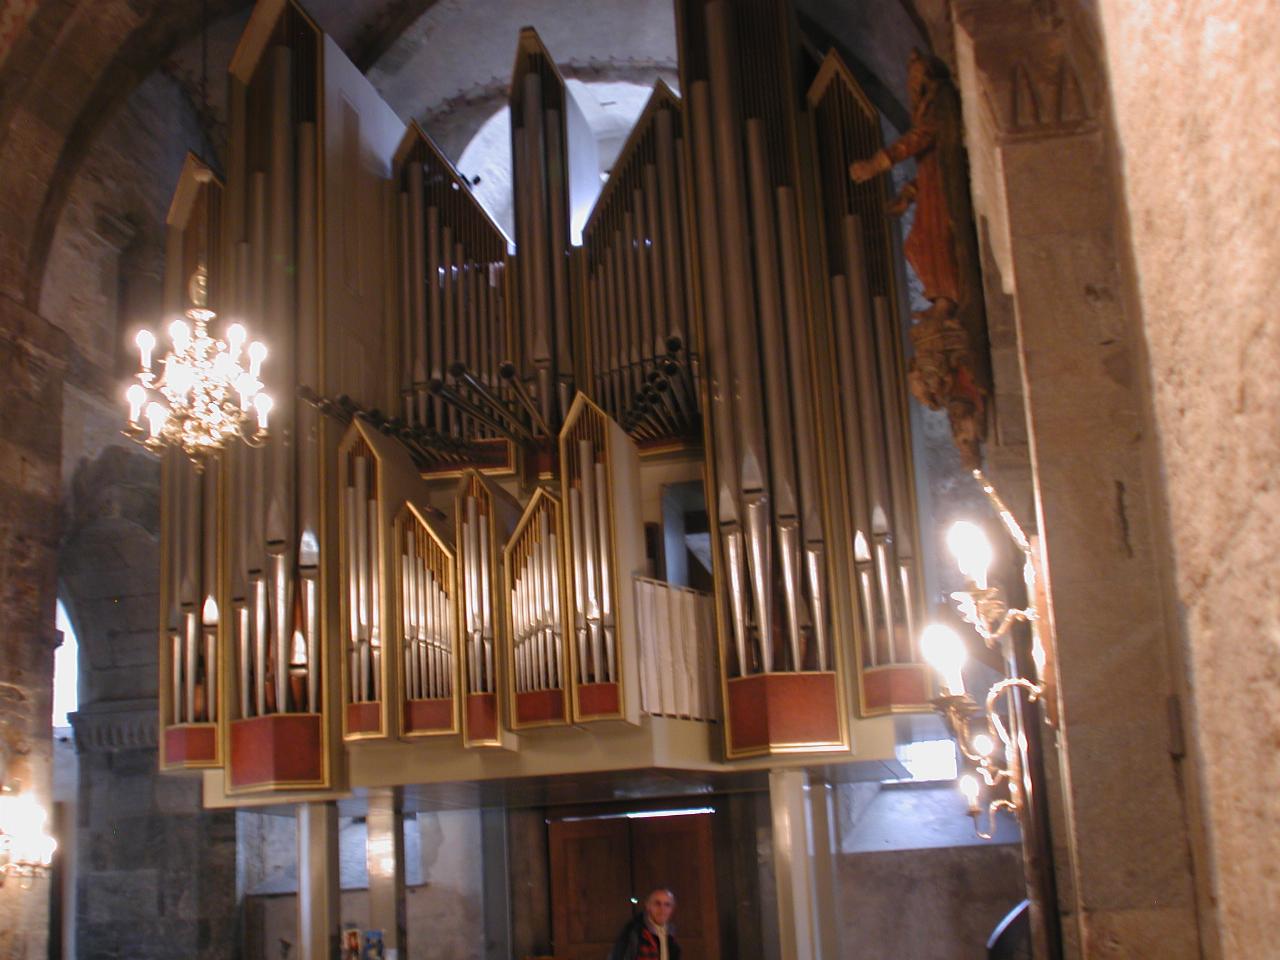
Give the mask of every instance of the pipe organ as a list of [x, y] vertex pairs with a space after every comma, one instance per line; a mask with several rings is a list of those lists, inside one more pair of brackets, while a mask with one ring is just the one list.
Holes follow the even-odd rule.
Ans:
[[688, 190], [683, 162], [683, 126], [680, 100], [660, 80], [613, 167], [584, 231], [585, 286], [582, 309], [591, 395], [642, 447], [649, 448], [696, 439], [701, 430], [699, 388], [695, 374], [696, 352], [691, 336], [692, 294], [688, 276]]
[[[506, 237], [472, 196], [463, 177], [416, 126], [407, 133], [396, 158], [397, 273], [400, 308], [400, 417], [392, 427], [412, 444], [428, 473], [457, 476], [464, 461], [488, 471], [514, 471], [516, 447], [534, 436], [527, 411], [515, 405], [501, 375], [502, 361], [511, 351]], [[466, 461], [459, 450], [466, 444]]]
[[403, 724], [405, 737], [459, 732], [456, 699], [456, 677], [460, 635], [457, 616], [457, 570], [454, 550], [418, 506], [407, 502], [397, 521], [395, 537], [399, 576], [399, 644], [404, 657]]
[[882, 178], [857, 186], [846, 175], [850, 163], [881, 148], [879, 117], [837, 55], [829, 54], [823, 62], [805, 98], [813, 123], [812, 149], [823, 202], [818, 227], [825, 256], [820, 281], [830, 306], [830, 338], [835, 358], [835, 380], [842, 385], [836, 415], [844, 433], [843, 459], [836, 462], [844, 483], [835, 498], [846, 506], [844, 543], [852, 546], [852, 576], [845, 580], [856, 592], [860, 701], [865, 714], [925, 705], [930, 696], [930, 684], [915, 647], [922, 600], [913, 476], [909, 443], [901, 333], [895, 315], [891, 232], [885, 211], [889, 198]]
[[[221, 690], [218, 665], [222, 594], [219, 589], [219, 501], [221, 470], [216, 462], [199, 467], [171, 448], [162, 458], [160, 643], [161, 768], [192, 769], [220, 765], [221, 751], [217, 735]], [[203, 163], [188, 155], [167, 218], [164, 308], [168, 316], [180, 317], [188, 303], [187, 283], [203, 268], [211, 279], [207, 304], [214, 310], [224, 307], [225, 290], [218, 281], [222, 274], [220, 245], [223, 186]]]
[[508, 695], [511, 699], [511, 722], [513, 729], [540, 725], [563, 724], [568, 720], [566, 692], [569, 660], [566, 643], [573, 634], [565, 615], [570, 606], [566, 601], [561, 575], [564, 522], [560, 500], [541, 487], [535, 493], [504, 550], [507, 643], [506, 648]]
[[[643, 751], [623, 764], [698, 768], [791, 754], [851, 755], [854, 728], [892, 711], [925, 709], [930, 690], [914, 646], [922, 593], [894, 246], [883, 183], [851, 184], [845, 168], [880, 148], [879, 117], [835, 54], [813, 64], [802, 55], [789, 7], [780, 0], [677, 0], [681, 93], [659, 82], [600, 189], [595, 141], [551, 54], [531, 29], [519, 34], [509, 96], [516, 237], [507, 238], [424, 130], [404, 126], [295, 2], [262, 2], [256, 8], [232, 63], [227, 188], [189, 163], [171, 217], [167, 310], [181, 309], [183, 275], [205, 262], [218, 308], [260, 330], [272, 353], [263, 377], [278, 402], [262, 448], [234, 447], [199, 472], [172, 454], [164, 458], [164, 600], [161, 626], [166, 768], [207, 767], [223, 797], [282, 790], [310, 796], [375, 782], [559, 772], [555, 738], [588, 735]], [[694, 545], [660, 526], [668, 484], [702, 484], [710, 540], [706, 592], [663, 580], [655, 539], [698, 560]]]

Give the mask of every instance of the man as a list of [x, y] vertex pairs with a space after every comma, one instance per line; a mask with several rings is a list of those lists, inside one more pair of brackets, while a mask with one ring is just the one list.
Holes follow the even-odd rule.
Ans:
[[668, 924], [675, 907], [675, 896], [668, 888], [658, 888], [651, 891], [645, 899], [643, 912], [639, 913], [623, 929], [609, 956], [609, 960], [680, 960], [680, 948]]

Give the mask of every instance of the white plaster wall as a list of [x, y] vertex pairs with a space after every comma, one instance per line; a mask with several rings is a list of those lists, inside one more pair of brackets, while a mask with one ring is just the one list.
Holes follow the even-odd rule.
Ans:
[[1138, 303], [1144, 323], [1172, 540], [1182, 643], [1190, 666], [1192, 749], [1199, 753], [1221, 956], [1244, 959], [1276, 957], [1275, 922], [1280, 913], [1280, 832], [1280, 595], [1275, 586], [1280, 577], [1280, 378], [1280, 324], [1275, 313], [1280, 284], [1280, 110], [1280, 44], [1274, 0], [1186, 0], [1176, 3], [1099, 0], [1126, 194]]

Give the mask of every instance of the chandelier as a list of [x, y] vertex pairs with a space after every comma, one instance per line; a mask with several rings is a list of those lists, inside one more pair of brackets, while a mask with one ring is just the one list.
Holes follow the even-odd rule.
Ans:
[[18, 878], [22, 887], [29, 887], [33, 880], [48, 873], [57, 842], [47, 831], [47, 813], [31, 792], [20, 792], [8, 776], [11, 749], [8, 743], [0, 739], [0, 887], [8, 877]]
[[23, 886], [29, 885], [30, 880], [47, 874], [57, 843], [46, 831], [47, 815], [31, 794], [13, 794], [6, 789], [0, 796], [0, 886], [8, 876], [17, 877]]
[[[963, 671], [967, 658], [965, 644], [953, 630], [942, 624], [929, 625], [921, 635], [921, 654], [937, 673], [942, 694], [934, 701], [971, 771], [960, 778], [959, 785], [980, 838], [992, 839], [997, 811], [1004, 810], [1018, 818], [1022, 814], [1029, 785], [1024, 755], [1026, 734], [1020, 708], [1008, 702], [1017, 690], [1023, 693], [1022, 707], [1040, 703], [1045, 707], [1045, 721], [1053, 725], [1054, 713], [1044, 678], [1048, 675], [1045, 639], [1035, 602], [1037, 574], [1031, 545], [1013, 515], [980, 471], [972, 471], [1024, 560], [1023, 572], [1028, 600], [1027, 607], [1009, 607], [1000, 589], [988, 583], [988, 572], [995, 552], [979, 526], [964, 520], [953, 525], [946, 540], [965, 579], [965, 589], [951, 593], [962, 619], [972, 627], [986, 647], [1001, 654], [1006, 673], [977, 701], [965, 689]], [[1013, 647], [1013, 628], [1019, 624], [1031, 625], [1030, 663], [1021, 662]]]
[[[229, 439], [239, 437], [250, 446], [260, 446], [266, 435], [268, 415], [274, 403], [259, 379], [268, 348], [256, 340], [245, 345], [249, 335], [241, 323], [232, 323], [225, 330], [225, 340], [214, 339], [207, 330], [217, 314], [208, 307], [206, 266], [200, 264], [192, 276], [188, 291], [192, 306], [186, 312], [186, 319], [176, 319], [167, 329], [173, 347], [160, 363], [164, 371], [158, 377], [152, 366], [156, 337], [147, 329], [140, 330], [135, 341], [140, 353], [140, 369], [126, 393], [130, 416], [125, 435], [154, 451], [177, 446], [200, 467], [203, 457], [220, 451]], [[251, 410], [257, 419], [251, 433]]]

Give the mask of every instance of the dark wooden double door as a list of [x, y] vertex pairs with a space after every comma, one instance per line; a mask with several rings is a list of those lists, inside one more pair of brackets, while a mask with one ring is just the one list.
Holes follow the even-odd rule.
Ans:
[[672, 888], [677, 902], [673, 923], [682, 951], [682, 960], [719, 960], [719, 928], [711, 812], [673, 816], [553, 820], [549, 825], [553, 934], [556, 960], [605, 960], [621, 929], [649, 891], [660, 886]]

